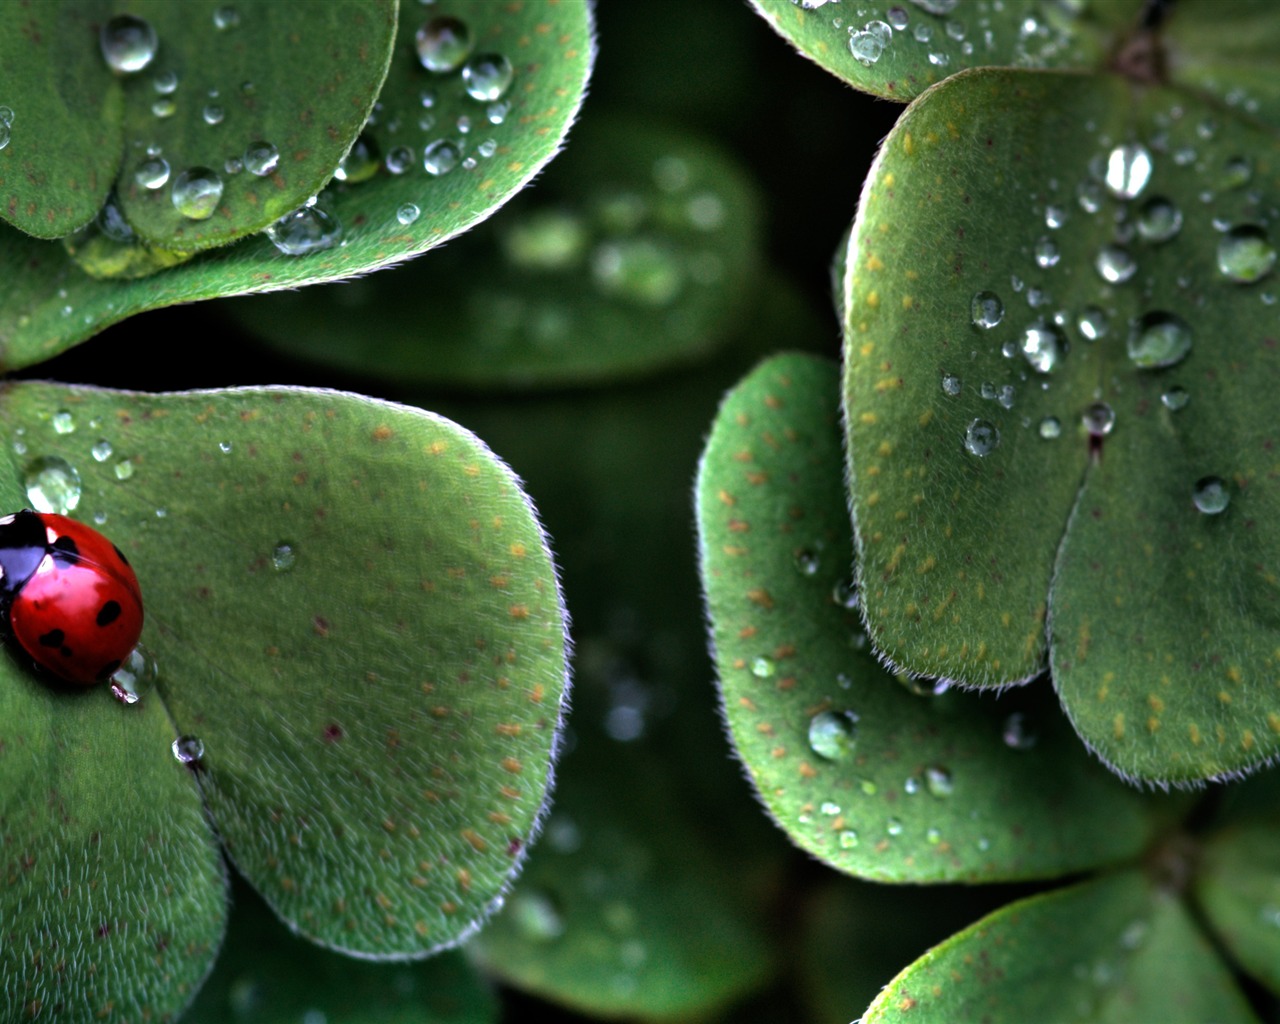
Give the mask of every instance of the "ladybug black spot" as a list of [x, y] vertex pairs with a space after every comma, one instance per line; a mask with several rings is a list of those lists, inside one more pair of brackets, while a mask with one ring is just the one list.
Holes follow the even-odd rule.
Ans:
[[115, 621], [120, 615], [122, 611], [121, 605], [116, 600], [108, 600], [99, 611], [96, 617], [96, 624], [100, 627], [104, 627]]
[[63, 565], [72, 566], [79, 564], [80, 560], [80, 554], [78, 546], [70, 536], [59, 536], [50, 547], [55, 561]]
[[127, 566], [131, 564], [127, 558], [118, 546], [113, 545], [113, 551], [122, 563]]
[[60, 648], [64, 645], [65, 637], [64, 631], [60, 629], [55, 629], [39, 636], [38, 641], [41, 646], [53, 648]]

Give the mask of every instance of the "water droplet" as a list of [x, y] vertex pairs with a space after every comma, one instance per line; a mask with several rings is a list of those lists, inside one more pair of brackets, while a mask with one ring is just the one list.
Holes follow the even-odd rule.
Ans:
[[268, 141], [258, 140], [250, 143], [245, 149], [242, 160], [244, 168], [254, 175], [260, 177], [267, 176], [276, 170], [279, 164], [279, 153], [277, 147]]
[[229, 441], [223, 441], [218, 443], [219, 451], [225, 454], [230, 454], [233, 449], [233, 443]]
[[997, 428], [988, 421], [980, 419], [973, 419], [966, 429], [963, 442], [964, 449], [975, 456], [984, 457], [994, 450], [1000, 442], [1000, 434]]
[[853, 56], [861, 63], [868, 66], [875, 63], [892, 40], [892, 27], [883, 21], [875, 20], [867, 23], [862, 31], [852, 33], [849, 38], [849, 49]]
[[1041, 420], [1038, 429], [1039, 436], [1044, 439], [1049, 440], [1058, 438], [1061, 434], [1061, 424], [1057, 417], [1049, 416]]
[[1162, 196], [1155, 196], [1146, 201], [1140, 209], [1137, 220], [1137, 232], [1145, 241], [1155, 244], [1166, 242], [1177, 235], [1183, 223], [1181, 211], [1173, 202]]
[[176, 103], [170, 98], [166, 97], [157, 100], [153, 103], [151, 109], [154, 116], [162, 119], [172, 116], [176, 110]]
[[1127, 143], [1114, 148], [1107, 157], [1104, 182], [1109, 191], [1120, 200], [1132, 200], [1140, 194], [1149, 182], [1153, 168], [1151, 156], [1146, 147], [1138, 143]]
[[1106, 335], [1108, 329], [1107, 314], [1100, 308], [1096, 306], [1090, 306], [1081, 311], [1077, 319], [1077, 329], [1081, 336], [1089, 341], [1095, 341]]
[[121, 74], [136, 73], [149, 65], [156, 55], [158, 44], [157, 34], [150, 23], [141, 18], [127, 14], [113, 17], [102, 26], [99, 36], [100, 50], [107, 64], [115, 72]]
[[1192, 496], [1195, 507], [1202, 513], [1209, 515], [1220, 514], [1228, 507], [1230, 500], [1230, 492], [1226, 483], [1222, 478], [1215, 476], [1206, 476], [1197, 481], [1194, 486]]
[[935, 15], [946, 15], [953, 11], [959, 4], [959, 0], [911, 0], [912, 3], [929, 13]]
[[592, 276], [597, 286], [606, 294], [646, 306], [661, 306], [670, 304], [684, 287], [684, 276], [678, 264], [667, 249], [645, 238], [628, 238], [600, 243], [591, 255]]
[[1095, 214], [1101, 209], [1104, 196], [1102, 187], [1097, 181], [1086, 180], [1077, 187], [1077, 199], [1080, 206], [1086, 213]]
[[1083, 426], [1093, 437], [1103, 437], [1108, 435], [1113, 429], [1116, 417], [1113, 409], [1108, 403], [1098, 402], [1089, 406], [1085, 411], [1082, 417]]
[[820, 807], [821, 813], [829, 817], [834, 817], [841, 814], [842, 809], [839, 804], [829, 800], [823, 802]]
[[549, 894], [538, 890], [530, 890], [521, 888], [513, 894], [508, 904], [508, 911], [512, 916], [518, 930], [525, 938], [538, 942], [548, 942], [561, 936], [565, 929], [564, 921], [556, 904]]
[[462, 69], [462, 78], [465, 89], [469, 96], [478, 101], [491, 102], [501, 99], [510, 87], [514, 77], [514, 69], [509, 59], [503, 55], [490, 53], [477, 55], [466, 62]]
[[415, 44], [420, 64], [429, 71], [441, 74], [452, 72], [462, 65], [471, 52], [473, 43], [469, 27], [462, 20], [452, 17], [444, 16], [431, 19], [418, 29], [415, 36]]
[[1034, 322], [1024, 330], [1021, 343], [1021, 350], [1028, 363], [1037, 373], [1046, 374], [1053, 372], [1061, 363], [1067, 352], [1066, 338], [1060, 328], [1050, 320], [1041, 319]]
[[852, 849], [858, 847], [858, 835], [856, 831], [850, 830], [844, 830], [839, 833], [838, 842], [841, 849]]
[[0, 105], [0, 124], [11, 126], [15, 118], [15, 112], [9, 106]]
[[1002, 730], [1002, 739], [1006, 746], [1014, 750], [1025, 751], [1034, 747], [1038, 739], [1037, 735], [1028, 725], [1025, 715], [1021, 712], [1014, 712], [1005, 719]]
[[751, 674], [758, 678], [767, 678], [773, 676], [776, 670], [776, 666], [773, 660], [765, 656], [761, 656], [754, 659], [751, 664]]
[[1161, 397], [1163, 405], [1171, 411], [1179, 411], [1187, 406], [1191, 397], [1186, 389], [1180, 386], [1174, 386], [1165, 391]]
[[168, 182], [170, 175], [170, 167], [167, 161], [158, 156], [146, 158], [137, 168], [134, 177], [138, 185], [153, 191], [162, 187]]
[[105, 439], [100, 439], [91, 447], [91, 454], [93, 459], [100, 463], [105, 461], [110, 458], [114, 450], [110, 442]]
[[337, 180], [352, 185], [367, 181], [375, 175], [381, 165], [381, 160], [377, 145], [371, 136], [362, 133], [357, 138], [346, 155], [342, 158], [333, 176]]
[[316, 206], [305, 206], [281, 218], [268, 227], [265, 233], [280, 252], [292, 256], [301, 256], [331, 248], [338, 243], [342, 236], [342, 226], [340, 222]]
[[173, 94], [176, 90], [180, 80], [176, 71], [166, 70], [155, 75], [152, 83], [154, 91], [159, 95], [166, 96]]
[[1045, 223], [1048, 228], [1055, 230], [1061, 228], [1066, 222], [1068, 218], [1068, 211], [1065, 206], [1054, 204], [1048, 204], [1045, 209]]
[[114, 474], [119, 481], [125, 481], [133, 477], [135, 471], [135, 467], [132, 461], [126, 458], [119, 461], [114, 468]]
[[1047, 269], [1056, 265], [1060, 259], [1060, 252], [1055, 242], [1047, 237], [1043, 237], [1036, 242], [1033, 253], [1036, 264], [1041, 268]]
[[213, 170], [203, 167], [193, 167], [182, 172], [174, 179], [171, 189], [171, 200], [178, 212], [188, 219], [203, 220], [211, 217], [217, 208], [223, 192], [223, 181]]
[[926, 840], [932, 845], [936, 845], [940, 843], [942, 838], [940, 830], [934, 826], [926, 830]]
[[839, 607], [848, 610], [857, 610], [860, 601], [858, 589], [855, 581], [844, 579], [839, 581], [833, 586], [831, 596], [832, 602]]
[[858, 716], [850, 711], [837, 712], [828, 710], [819, 712], [811, 718], [808, 728], [808, 743], [814, 753], [827, 760], [834, 761], [844, 760], [852, 751], [856, 742]]
[[798, 572], [804, 576], [812, 576], [816, 575], [821, 565], [819, 556], [813, 551], [805, 549], [795, 553], [794, 563]]
[[943, 393], [953, 397], [959, 395], [962, 389], [962, 381], [960, 377], [946, 373], [942, 378], [941, 385]]
[[55, 433], [62, 435], [74, 433], [76, 426], [73, 415], [69, 410], [59, 410], [53, 414], [50, 421]]
[[213, 126], [221, 123], [225, 117], [225, 109], [219, 105], [213, 104], [207, 104], [202, 111], [202, 120], [208, 125]]
[[925, 770], [925, 785], [928, 792], [937, 799], [949, 796], [953, 791], [954, 785], [952, 775], [948, 769], [940, 765], [930, 765]]
[[999, 296], [990, 291], [980, 291], [974, 295], [971, 301], [971, 319], [974, 326], [984, 329], [991, 329], [997, 326], [1002, 320], [1005, 312], [1003, 303]]
[[204, 755], [204, 743], [195, 735], [181, 735], [173, 741], [171, 749], [176, 760], [185, 765], [191, 765], [199, 763]]
[[1118, 244], [1107, 244], [1099, 250], [1095, 258], [1095, 268], [1100, 277], [1105, 281], [1112, 284], [1122, 284], [1131, 279], [1137, 271], [1137, 264], [1127, 249]]
[[426, 146], [423, 153], [423, 166], [428, 173], [434, 176], [439, 176], [447, 173], [455, 167], [460, 159], [461, 153], [457, 145], [448, 140], [438, 140]]
[[396, 217], [399, 224], [406, 226], [413, 224], [420, 215], [420, 209], [415, 203], [407, 202], [400, 205], [397, 210]]
[[1221, 184], [1223, 188], [1230, 189], [1240, 188], [1247, 184], [1252, 176], [1252, 169], [1249, 159], [1242, 157], [1234, 157], [1225, 162], [1221, 177]]
[[1146, 922], [1141, 920], [1135, 920], [1128, 925], [1123, 932], [1120, 939], [1121, 944], [1125, 949], [1132, 950], [1137, 949], [1145, 939], [1148, 932], [1148, 926]]
[[897, 836], [902, 834], [903, 830], [903, 825], [900, 819], [891, 816], [886, 823], [886, 832], [891, 836]]
[[271, 557], [272, 566], [277, 571], [283, 572], [292, 569], [296, 562], [296, 552], [294, 546], [290, 543], [281, 541], [274, 547]]
[[397, 175], [403, 174], [411, 168], [414, 159], [412, 150], [405, 146], [398, 146], [391, 149], [386, 156], [384, 164], [390, 174]]
[[214, 12], [212, 18], [215, 28], [221, 31], [228, 30], [237, 27], [240, 23], [240, 12], [230, 5], [217, 8]]
[[11, 139], [11, 128], [9, 124], [0, 121], [0, 150], [3, 150], [9, 143]]
[[887, 20], [893, 29], [897, 31], [903, 31], [908, 27], [909, 21], [908, 13], [901, 7], [896, 6], [889, 9], [886, 15]]
[[56, 456], [44, 456], [29, 462], [24, 472], [24, 484], [28, 501], [35, 511], [66, 515], [77, 507], [81, 497], [82, 489], [80, 477], [76, 469], [64, 459]]
[[137, 703], [153, 688], [158, 674], [155, 660], [142, 645], [138, 645], [124, 660], [121, 665], [110, 678], [110, 687], [112, 695], [121, 702], [130, 705]]
[[1191, 329], [1180, 317], [1166, 312], [1155, 311], [1147, 313], [1132, 322], [1127, 342], [1128, 356], [1137, 368], [1152, 369], [1172, 366], [1186, 357], [1191, 350], [1193, 341]]
[[1275, 247], [1271, 245], [1264, 230], [1256, 225], [1240, 225], [1227, 232], [1220, 241], [1217, 251], [1217, 265], [1220, 272], [1230, 280], [1239, 283], [1254, 283], [1269, 274], [1275, 265], [1277, 256]]

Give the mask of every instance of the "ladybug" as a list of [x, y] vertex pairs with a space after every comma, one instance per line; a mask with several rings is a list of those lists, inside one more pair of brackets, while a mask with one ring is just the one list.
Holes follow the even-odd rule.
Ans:
[[135, 647], [143, 626], [143, 604], [136, 575], [122, 551], [95, 529], [61, 515], [24, 510], [0, 518], [0, 611], [15, 642], [39, 666], [66, 682], [86, 686], [109, 679]]

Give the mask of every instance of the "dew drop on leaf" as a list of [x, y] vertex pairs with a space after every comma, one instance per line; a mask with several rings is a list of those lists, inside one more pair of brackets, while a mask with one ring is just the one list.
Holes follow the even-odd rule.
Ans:
[[1036, 734], [1029, 726], [1024, 713], [1020, 712], [1013, 712], [1005, 719], [1002, 730], [1002, 738], [1005, 745], [1011, 749], [1025, 752], [1035, 746], [1038, 738]]
[[1095, 341], [1106, 335], [1108, 326], [1106, 313], [1100, 308], [1096, 306], [1090, 306], [1082, 310], [1078, 316], [1076, 325], [1078, 331], [1082, 337], [1089, 341]]
[[217, 8], [213, 13], [212, 20], [215, 28], [222, 32], [236, 27], [240, 24], [240, 13], [235, 7], [228, 5]]
[[1206, 476], [1197, 481], [1193, 488], [1192, 496], [1195, 507], [1202, 513], [1209, 515], [1219, 514], [1226, 510], [1230, 501], [1230, 493], [1224, 480], [1216, 476]]
[[1104, 402], [1097, 402], [1089, 406], [1085, 411], [1082, 417], [1083, 426], [1093, 437], [1104, 437], [1111, 433], [1115, 423], [1115, 413], [1111, 406]]
[[50, 420], [51, 425], [55, 433], [61, 435], [69, 434], [74, 432], [76, 428], [75, 420], [72, 413], [67, 410], [59, 410], [53, 414]]
[[1151, 156], [1146, 147], [1138, 143], [1128, 143], [1113, 148], [1107, 157], [1104, 182], [1108, 190], [1116, 197], [1123, 200], [1133, 200], [1144, 190], [1150, 179], [1153, 168]]
[[1221, 186], [1228, 189], [1241, 188], [1251, 180], [1252, 174], [1252, 167], [1250, 162], [1246, 157], [1238, 156], [1229, 159], [1224, 163], [1220, 181]]
[[206, 167], [193, 167], [182, 172], [175, 178], [171, 187], [171, 199], [174, 207], [183, 216], [192, 220], [204, 220], [212, 216], [220, 202], [224, 186], [216, 172]]
[[1217, 249], [1217, 266], [1222, 275], [1234, 282], [1246, 284], [1256, 282], [1270, 273], [1276, 262], [1277, 255], [1275, 247], [1270, 243], [1263, 228], [1253, 224], [1236, 226], [1224, 234]]
[[272, 566], [276, 571], [283, 572], [293, 568], [296, 561], [296, 551], [293, 545], [288, 542], [280, 541], [273, 550], [271, 558]]
[[94, 460], [99, 463], [104, 462], [111, 457], [114, 451], [113, 447], [109, 441], [105, 439], [100, 439], [91, 447], [91, 454]]
[[412, 150], [406, 146], [398, 146], [391, 149], [385, 158], [384, 165], [390, 174], [397, 175], [403, 174], [411, 168], [414, 158]]
[[1174, 386], [1165, 391], [1161, 397], [1163, 405], [1171, 411], [1175, 412], [1185, 408], [1190, 399], [1189, 391], [1180, 386]]
[[1188, 355], [1192, 347], [1193, 338], [1191, 328], [1179, 317], [1169, 312], [1151, 311], [1133, 321], [1126, 344], [1128, 355], [1132, 363], [1140, 369], [1153, 369], [1171, 366], [1179, 362]]
[[457, 146], [451, 141], [442, 139], [434, 141], [425, 147], [423, 153], [423, 167], [430, 174], [434, 176], [441, 176], [454, 169], [460, 160], [462, 154]]
[[1176, 205], [1165, 197], [1157, 196], [1147, 200], [1140, 209], [1137, 221], [1137, 231], [1141, 238], [1148, 242], [1155, 244], [1166, 242], [1177, 235], [1182, 225], [1182, 213]]
[[113, 472], [118, 481], [126, 481], [132, 478], [136, 468], [130, 459], [125, 458], [116, 463]]
[[158, 673], [156, 660], [144, 646], [138, 645], [124, 660], [121, 665], [110, 678], [110, 689], [113, 696], [124, 704], [131, 705], [136, 703], [144, 697], [153, 689]]
[[849, 48], [851, 53], [860, 63], [869, 66], [875, 63], [892, 40], [892, 27], [883, 21], [876, 20], [867, 23], [862, 30], [851, 34], [849, 38]]
[[292, 256], [301, 256], [331, 248], [339, 242], [342, 236], [342, 223], [316, 206], [305, 206], [280, 218], [266, 229], [266, 235], [280, 252]]
[[110, 68], [118, 74], [131, 74], [140, 71], [149, 65], [156, 55], [158, 44], [158, 38], [154, 28], [149, 22], [136, 16], [124, 14], [116, 16], [108, 20], [102, 27], [99, 34], [100, 49], [104, 59]]
[[1061, 434], [1061, 423], [1056, 417], [1048, 416], [1041, 420], [1038, 429], [1039, 436], [1044, 439], [1049, 440], [1058, 438]]
[[396, 217], [399, 224], [406, 226], [413, 224], [420, 215], [420, 209], [415, 203], [407, 202], [400, 205], [397, 210]]
[[381, 159], [376, 142], [369, 135], [362, 133], [356, 139], [347, 153], [339, 163], [334, 173], [334, 179], [349, 184], [359, 184], [372, 178], [381, 167]]
[[857, 715], [850, 711], [837, 711], [826, 710], [817, 713], [810, 720], [808, 728], [808, 744], [815, 754], [829, 761], [839, 761], [848, 757], [855, 747], [857, 734]]
[[1048, 374], [1054, 371], [1061, 363], [1066, 354], [1067, 346], [1065, 337], [1059, 327], [1050, 320], [1041, 319], [1034, 322], [1024, 330], [1021, 343], [1021, 350], [1028, 363], [1037, 373]]
[[514, 78], [514, 69], [509, 59], [502, 54], [479, 54], [465, 62], [462, 71], [462, 78], [465, 90], [470, 97], [480, 102], [492, 102], [501, 99], [510, 87]]
[[1003, 320], [1005, 309], [1002, 301], [998, 295], [990, 291], [980, 291], [974, 295], [971, 301], [971, 319], [974, 326], [987, 330], [994, 328]]
[[243, 167], [255, 176], [262, 177], [271, 174], [279, 166], [279, 153], [277, 147], [268, 141], [258, 140], [250, 143], [245, 149], [242, 159]]
[[1100, 248], [1095, 258], [1094, 265], [1099, 276], [1109, 284], [1124, 284], [1133, 277], [1137, 269], [1136, 262], [1128, 250], [1119, 244], [1109, 244]]
[[925, 787], [930, 794], [937, 798], [947, 797], [953, 792], [954, 784], [952, 774], [946, 767], [939, 765], [930, 765], [925, 770]]
[[516, 890], [509, 901], [507, 913], [511, 914], [518, 930], [525, 938], [538, 942], [548, 942], [561, 936], [565, 929], [563, 918], [555, 902], [550, 895], [541, 890]]
[[1000, 433], [994, 424], [982, 419], [973, 419], [966, 429], [963, 441], [964, 449], [975, 456], [983, 457], [991, 453], [998, 445], [1000, 441]]
[[174, 758], [184, 765], [191, 765], [198, 763], [204, 757], [204, 744], [197, 736], [185, 734], [174, 740], [171, 747]]
[[471, 52], [473, 44], [470, 28], [462, 21], [454, 17], [444, 16], [431, 19], [418, 29], [415, 36], [415, 44], [420, 64], [429, 71], [440, 74], [452, 72], [462, 65]]
[[950, 374], [946, 374], [942, 377], [941, 384], [942, 390], [944, 394], [954, 397], [960, 394], [962, 389], [962, 381], [960, 377]]
[[24, 486], [29, 504], [35, 511], [65, 515], [75, 509], [79, 504], [82, 493], [82, 485], [78, 471], [67, 461], [57, 456], [44, 456], [34, 460], [27, 465], [24, 472]]
[[1055, 242], [1047, 237], [1043, 237], [1036, 242], [1034, 249], [1034, 258], [1038, 267], [1045, 269], [1055, 266], [1060, 261], [1060, 252]]
[[135, 182], [142, 187], [152, 191], [157, 190], [162, 187], [168, 182], [170, 175], [170, 165], [161, 156], [149, 157], [140, 163], [134, 175]]

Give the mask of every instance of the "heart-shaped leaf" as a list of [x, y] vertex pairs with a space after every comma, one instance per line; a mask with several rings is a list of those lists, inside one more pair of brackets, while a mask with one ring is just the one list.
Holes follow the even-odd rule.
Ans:
[[[50, 357], [114, 323], [144, 310], [211, 297], [282, 289], [349, 276], [398, 262], [445, 242], [490, 215], [533, 178], [557, 151], [580, 104], [594, 55], [590, 9], [584, 0], [491, 3], [480, 0], [455, 0], [448, 12], [423, 12], [419, 5], [404, 4], [396, 49], [373, 124], [344, 164], [343, 179], [331, 183], [313, 207], [289, 216], [273, 232], [276, 242], [263, 233], [138, 280], [97, 280], [78, 267], [60, 243], [44, 243], [0, 226], [0, 369], [13, 370]], [[498, 55], [511, 62], [512, 78], [486, 79], [487, 90], [464, 69], [433, 74], [421, 66], [415, 46], [416, 30], [443, 16], [466, 25], [476, 48], [473, 58], [484, 73], [503, 68]], [[168, 254], [102, 238], [76, 241], [77, 255], [94, 273], [131, 275], [166, 265]], [[474, 98], [491, 94], [504, 82], [506, 91], [494, 100]]]
[[226, 941], [216, 966], [184, 1020], [192, 1024], [321, 1024], [328, 1021], [343, 1024], [496, 1024], [499, 1018], [498, 999], [461, 952], [448, 952], [416, 965], [369, 964], [330, 952], [293, 937], [246, 886], [237, 886]]
[[1022, 1021], [1070, 1020], [1102, 1024], [1155, 1020], [1178, 1024], [1212, 1020], [1237, 1024], [1253, 1024], [1257, 1021], [1232, 977], [1179, 900], [1135, 872], [1126, 872], [1016, 902], [951, 938], [902, 972], [879, 996], [862, 1019], [866, 1024], [954, 1022], [959, 1020]]
[[[225, 306], [240, 323], [291, 354], [330, 363], [347, 370], [405, 380], [468, 386], [548, 386], [610, 380], [699, 356], [742, 320], [750, 305], [761, 248], [758, 203], [753, 184], [729, 157], [710, 144], [641, 119], [588, 120], [575, 133], [573, 143], [550, 169], [531, 198], [425, 261], [357, 283], [233, 301]], [[377, 332], [365, 329], [375, 315]]]
[[1107, 763], [1126, 775], [1165, 782], [1219, 776], [1258, 765], [1280, 749], [1280, 708], [1271, 685], [1279, 590], [1266, 568], [1280, 549], [1280, 495], [1270, 481], [1270, 424], [1258, 414], [1280, 375], [1265, 275], [1275, 254], [1266, 234], [1274, 205], [1275, 140], [1188, 97], [1153, 90], [1134, 98], [1120, 79], [976, 70], [943, 84], [907, 111], [874, 165], [851, 245], [847, 271], [845, 400], [853, 500], [866, 614], [876, 643], [891, 661], [911, 671], [991, 687], [1029, 679], [1043, 668], [1049, 645], [1056, 687], [1079, 732]]
[[1205, 845], [1197, 877], [1196, 897], [1209, 923], [1235, 959], [1252, 975], [1280, 995], [1280, 854], [1276, 841], [1280, 820], [1273, 817], [1247, 820], [1216, 833]]
[[877, 664], [857, 616], [856, 595], [849, 587], [851, 535], [842, 487], [837, 371], [834, 365], [807, 357], [783, 356], [761, 365], [724, 400], [704, 453], [697, 484], [700, 556], [725, 715], [735, 747], [775, 820], [798, 845], [840, 870], [872, 879], [921, 881], [1031, 878], [1066, 873], [1135, 854], [1152, 833], [1156, 807], [1091, 763], [1043, 687], [1001, 702], [953, 692], [935, 696], [909, 679], [897, 680]]
[[[9, 180], [8, 202], [0, 201], [0, 214], [21, 229], [44, 238], [65, 236], [95, 216], [114, 182], [123, 220], [147, 245], [186, 252], [217, 246], [258, 231], [300, 205], [326, 183], [367, 117], [385, 75], [396, 25], [395, 0], [348, 1], [286, 6], [266, 0], [241, 0], [233, 7], [216, 0], [137, 0], [127, 4], [44, 3], [35, 10], [10, 6], [0, 29], [12, 59], [5, 62], [11, 111], [8, 145], [0, 150], [0, 175]], [[270, 166], [250, 159], [251, 173], [228, 174], [229, 163], [257, 150], [274, 153]]]
[[911, 0], [910, 5], [892, 0], [861, 1], [855, 9], [825, 0], [750, 0], [753, 7], [802, 54], [858, 89], [905, 103], [947, 76], [970, 67], [1006, 65], [1028, 67], [1094, 67], [1112, 44], [1115, 31], [1130, 27], [1142, 10], [1142, 0], [1113, 0], [1096, 4], [1045, 2], [1041, 0], [1005, 0], [997, 5], [965, 3], [954, 0]]
[[[108, 723], [151, 715], [150, 747], [131, 753], [142, 793], [178, 769], [190, 803], [198, 789], [218, 837], [239, 869], [292, 929], [325, 945], [376, 959], [420, 956], [457, 942], [490, 912], [517, 869], [545, 801], [566, 689], [564, 620], [555, 575], [539, 526], [513, 475], [476, 438], [438, 415], [321, 389], [263, 388], [153, 395], [23, 382], [9, 385], [1, 403], [10, 508], [34, 501], [99, 523], [135, 566], [148, 610], [142, 643], [149, 653], [155, 689], [132, 708], [117, 704], [106, 691], [46, 698], [54, 715], [84, 714]], [[160, 838], [181, 834], [176, 823], [147, 824], [160, 800], [114, 802], [115, 830]], [[111, 799], [113, 778], [75, 762], [78, 785], [99, 801]], [[11, 792], [9, 821], [21, 806], [45, 808], [52, 790], [48, 783]], [[58, 844], [59, 855], [86, 885], [91, 863], [72, 845]], [[195, 872], [198, 848], [164, 875]], [[9, 718], [15, 732], [35, 729], [31, 714]], [[129, 880], [135, 888], [164, 884], [144, 871]], [[114, 978], [124, 965], [97, 964], [100, 978]], [[13, 849], [25, 849], [35, 838], [14, 832]], [[79, 903], [68, 898], [55, 905], [74, 916]]]
[[[9, 1021], [49, 1019], [77, 1024], [106, 1018], [172, 1020], [198, 989], [221, 942], [225, 913], [225, 868], [189, 774], [172, 756], [173, 725], [156, 701], [125, 709], [104, 694], [56, 692], [10, 658], [0, 656], [0, 768], [4, 779], [0, 815], [0, 841], [3, 845], [5, 886], [0, 901], [0, 1018]], [[13, 482], [6, 486], [13, 505]]]

